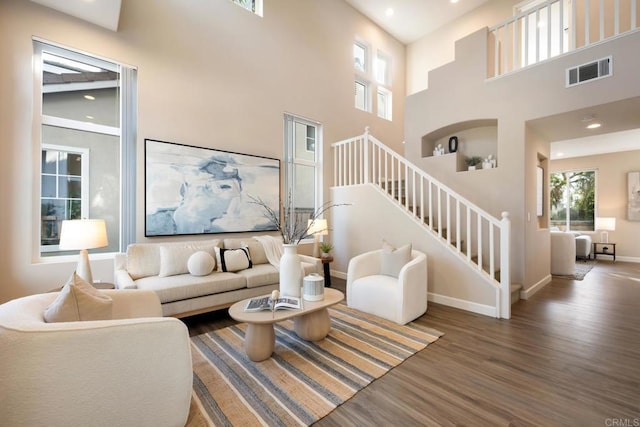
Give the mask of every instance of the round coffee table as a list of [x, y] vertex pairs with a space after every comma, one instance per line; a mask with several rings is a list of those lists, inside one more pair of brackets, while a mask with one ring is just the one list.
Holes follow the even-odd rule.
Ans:
[[249, 299], [242, 300], [232, 305], [229, 309], [230, 316], [237, 321], [247, 323], [247, 328], [245, 333], [244, 348], [249, 359], [256, 362], [269, 358], [273, 352], [275, 345], [275, 336], [274, 323], [289, 319], [294, 319], [294, 330], [299, 337], [308, 341], [317, 341], [325, 338], [330, 329], [330, 320], [327, 308], [338, 303], [344, 299], [344, 293], [332, 288], [325, 288], [323, 301], [310, 301], [302, 300], [303, 308], [298, 310], [288, 310], [249, 312], [243, 311]]

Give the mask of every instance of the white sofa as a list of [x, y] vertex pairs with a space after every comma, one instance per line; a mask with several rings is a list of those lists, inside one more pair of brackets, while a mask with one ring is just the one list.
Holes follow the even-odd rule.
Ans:
[[358, 255], [351, 259], [348, 266], [346, 292], [347, 290], [347, 303], [349, 307], [390, 320], [399, 324], [405, 324], [423, 315], [427, 310], [427, 259], [425, 254], [415, 250], [411, 251], [410, 261], [401, 268], [397, 277], [382, 274], [382, 262], [383, 250], [375, 250]]
[[[184, 317], [227, 307], [240, 300], [266, 294], [278, 288], [279, 272], [269, 261], [264, 248], [261, 243], [252, 238], [244, 239], [217, 239], [177, 242], [139, 243], [129, 245], [126, 254], [116, 254], [114, 274], [116, 289], [141, 289], [154, 291], [161, 300], [163, 316]], [[240, 271], [231, 273], [214, 270], [211, 274], [204, 276], [194, 276], [186, 272], [160, 278], [162, 262], [172, 262], [172, 253], [178, 256], [185, 251], [195, 252], [200, 250], [214, 254], [215, 246], [233, 250], [243, 246], [248, 247], [253, 267]], [[315, 273], [323, 275], [322, 263], [320, 259], [299, 254], [305, 275]]]
[[185, 325], [177, 319], [163, 318], [159, 300], [153, 292], [104, 290], [112, 299], [113, 320], [44, 323], [44, 310], [55, 300], [59, 292], [32, 295], [0, 304], [0, 346], [2, 353], [0, 360], [0, 424], [8, 426], [184, 426], [188, 416], [192, 389], [192, 367], [189, 334]]

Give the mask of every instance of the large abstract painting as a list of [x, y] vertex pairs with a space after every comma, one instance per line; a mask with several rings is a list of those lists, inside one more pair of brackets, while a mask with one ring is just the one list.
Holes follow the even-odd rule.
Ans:
[[262, 207], [252, 202], [251, 197], [260, 199], [278, 213], [280, 202], [280, 161], [277, 159], [190, 146], [145, 138], [145, 236], [159, 236], [238, 232], [250, 232], [275, 230], [274, 226], [265, 218]]

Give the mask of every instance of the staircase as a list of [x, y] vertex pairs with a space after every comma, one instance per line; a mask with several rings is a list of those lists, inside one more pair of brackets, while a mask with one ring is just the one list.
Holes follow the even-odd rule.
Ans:
[[334, 187], [372, 184], [386, 195], [389, 202], [400, 206], [402, 212], [420, 224], [425, 233], [429, 233], [440, 245], [455, 254], [467, 268], [473, 270], [481, 279], [478, 286], [488, 286], [495, 292], [495, 317], [509, 319], [511, 304], [519, 299], [520, 285], [511, 284], [509, 270], [510, 236], [510, 222], [507, 211], [502, 213], [502, 218], [496, 218], [435, 179], [387, 147], [370, 134], [367, 128], [362, 135], [332, 144], [334, 168]]

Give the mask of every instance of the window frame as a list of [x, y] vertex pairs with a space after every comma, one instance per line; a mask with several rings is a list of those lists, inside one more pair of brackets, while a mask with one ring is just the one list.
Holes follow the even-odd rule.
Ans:
[[[378, 85], [377, 94], [377, 100], [376, 98], [377, 106], [377, 113], [378, 117], [382, 118], [389, 121], [392, 121], [392, 114], [393, 96], [391, 91], [384, 87]], [[380, 108], [380, 97], [382, 96], [386, 98], [385, 106], [385, 110], [381, 115]]]
[[[371, 94], [371, 85], [369, 81], [356, 76], [354, 83], [354, 106], [356, 109], [370, 113], [372, 109]], [[363, 108], [360, 107], [357, 102], [357, 95], [356, 86], [361, 85], [364, 89], [364, 93]]]
[[[285, 212], [294, 212], [296, 207], [295, 192], [295, 187], [296, 181], [295, 170], [296, 166], [305, 166], [314, 168], [314, 204], [313, 208], [315, 213], [323, 204], [323, 142], [323, 134], [322, 123], [286, 112], [284, 115], [284, 187], [282, 205]], [[315, 153], [313, 161], [306, 159], [296, 157], [295, 136], [295, 130], [296, 124], [300, 124], [315, 127]], [[312, 238], [302, 239], [301, 243], [307, 243], [314, 240]], [[305, 149], [308, 144], [308, 128], [305, 137]]]
[[[564, 220], [565, 231], [577, 231], [591, 233], [595, 233], [595, 219], [598, 215], [598, 170], [594, 168], [588, 168], [584, 169], [578, 169], [554, 171], [549, 174], [550, 192], [552, 192], [554, 188], [551, 184], [552, 175], [564, 174], [589, 173], [593, 173], [593, 219], [594, 221], [592, 230], [571, 230], [571, 202], [573, 198], [571, 190], [569, 185], [566, 185], [562, 199], [564, 201], [565, 205], [566, 218]], [[554, 205], [550, 202], [549, 213], [549, 223], [557, 223], [561, 220], [554, 220], [553, 217], [552, 206]]]
[[[37, 37], [32, 38], [34, 64], [33, 71], [34, 91], [33, 126], [33, 149], [34, 157], [33, 164], [34, 175], [41, 176], [41, 153], [44, 146], [49, 145], [42, 142], [43, 126], [50, 126], [119, 137], [119, 188], [120, 196], [119, 223], [117, 252], [124, 252], [127, 246], [136, 241], [136, 155], [137, 119], [137, 68], [45, 40]], [[119, 127], [91, 123], [43, 114], [43, 94], [47, 92], [43, 87], [43, 52], [93, 65], [119, 74]], [[68, 256], [64, 254], [42, 257], [43, 253], [52, 252], [51, 250], [43, 251], [41, 244], [41, 179], [34, 180], [33, 205], [37, 213], [33, 218], [32, 249], [32, 259], [36, 262], [66, 261]], [[90, 169], [86, 179], [90, 179]], [[70, 147], [78, 151], [79, 147]]]
[[263, 0], [248, 0], [253, 2], [253, 5], [246, 4], [246, 0], [230, 0], [231, 2], [248, 11], [258, 16], [263, 17]]

